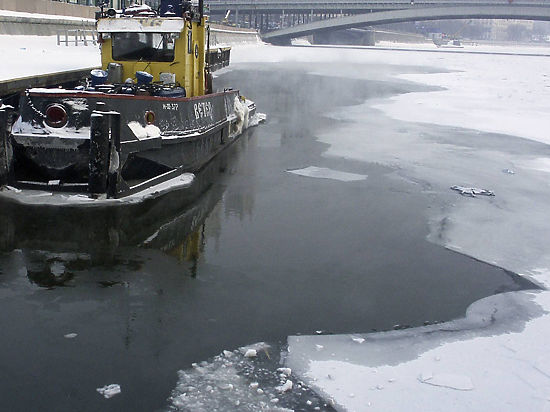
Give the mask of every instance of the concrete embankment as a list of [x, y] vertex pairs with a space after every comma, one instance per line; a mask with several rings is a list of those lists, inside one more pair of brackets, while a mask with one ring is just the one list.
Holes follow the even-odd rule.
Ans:
[[[34, 15], [30, 13], [13, 12], [4, 10], [0, 10], [0, 34], [7, 35], [31, 35], [46, 36], [55, 35], [61, 31], [78, 29], [95, 30], [95, 19], [90, 19], [66, 16], [44, 15]], [[255, 43], [261, 41], [257, 31], [250, 29], [243, 29], [211, 23], [211, 45], [222, 44], [230, 45], [232, 44]]]
[[6, 11], [24, 13], [29, 13], [45, 15], [66, 16], [71, 16], [81, 18], [89, 18], [93, 19], [95, 16], [95, 12], [98, 8], [78, 4], [74, 4], [61, 1], [43, 0], [0, 0], [0, 11]]
[[211, 45], [232, 45], [252, 43], [262, 42], [258, 32], [252, 29], [244, 29], [212, 23], [211, 22], [210, 37]]

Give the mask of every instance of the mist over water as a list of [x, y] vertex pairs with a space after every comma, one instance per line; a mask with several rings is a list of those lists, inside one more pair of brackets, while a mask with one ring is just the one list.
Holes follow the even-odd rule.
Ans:
[[[0, 353], [1, 366], [9, 378], [0, 389], [0, 405], [7, 410], [110, 410], [147, 411], [163, 409], [177, 379], [177, 371], [221, 353], [258, 341], [285, 343], [287, 335], [325, 333], [358, 333], [442, 321], [462, 316], [472, 302], [495, 293], [534, 287], [531, 283], [510, 272], [454, 252], [426, 240], [430, 230], [427, 211], [439, 204], [408, 181], [395, 178], [391, 166], [324, 155], [331, 145], [318, 141], [318, 136], [333, 133], [331, 144], [338, 140], [340, 127], [351, 123], [356, 137], [391, 134], [373, 112], [355, 110], [368, 99], [385, 99], [397, 94], [434, 89], [400, 81], [362, 79], [357, 74], [370, 68], [366, 66], [350, 66], [350, 76], [337, 72], [337, 66], [280, 63], [240, 65], [216, 78], [218, 88], [236, 86], [268, 116], [267, 123], [246, 132], [241, 139], [199, 174], [192, 190], [170, 194], [162, 200], [116, 210], [90, 211], [26, 208], [3, 205], [0, 211], [0, 223], [5, 229], [0, 236], [0, 322], [3, 326]], [[311, 166], [365, 176], [362, 180], [347, 181], [301, 176], [287, 172]], [[95, 389], [111, 383], [121, 384], [122, 393], [106, 401]], [[447, 139], [459, 131], [445, 128]], [[370, 69], [384, 73], [383, 64]], [[346, 118], [334, 114], [347, 109]], [[63, 337], [70, 333], [78, 334], [72, 339]]]

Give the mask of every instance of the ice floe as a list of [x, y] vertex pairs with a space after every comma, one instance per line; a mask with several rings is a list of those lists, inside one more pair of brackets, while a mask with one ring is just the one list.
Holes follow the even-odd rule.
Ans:
[[100, 388], [96, 388], [97, 392], [104, 396], [104, 397], [108, 399], [116, 395], [121, 393], [121, 389], [120, 385], [116, 384], [111, 384]]
[[333, 170], [328, 168], [318, 167], [314, 166], [310, 166], [302, 169], [287, 170], [287, 172], [302, 176], [317, 178], [328, 179], [336, 180], [346, 182], [359, 181], [367, 179], [366, 175], [357, 174]]

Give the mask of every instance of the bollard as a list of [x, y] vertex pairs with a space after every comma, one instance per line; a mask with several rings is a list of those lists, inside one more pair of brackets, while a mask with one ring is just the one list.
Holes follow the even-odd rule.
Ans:
[[11, 150], [11, 145], [9, 140], [10, 136], [8, 123], [9, 123], [10, 112], [3, 107], [0, 111], [0, 186], [7, 184], [9, 180], [12, 167], [12, 162], [13, 158]]
[[109, 130], [108, 117], [95, 111], [91, 114], [90, 123], [89, 173], [88, 186], [89, 192], [93, 194], [99, 194], [106, 193], [108, 176], [109, 162]]

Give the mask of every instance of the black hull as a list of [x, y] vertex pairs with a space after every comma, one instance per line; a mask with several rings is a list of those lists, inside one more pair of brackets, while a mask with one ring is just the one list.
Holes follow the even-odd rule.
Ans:
[[[35, 91], [22, 99], [20, 117], [14, 125], [10, 142], [13, 153], [13, 162], [10, 183], [17, 187], [44, 188], [59, 190], [86, 192], [91, 173], [93, 157], [90, 140], [91, 128], [90, 119], [93, 113], [103, 113], [108, 117], [113, 111], [120, 114], [119, 142], [117, 155], [119, 195], [126, 195], [142, 189], [144, 181], [154, 184], [179, 173], [199, 171], [240, 134], [246, 121], [235, 108], [236, 104], [246, 106], [246, 116], [254, 115], [254, 103], [240, 99], [237, 91], [230, 91], [193, 98], [174, 98], [81, 92], [52, 93], [48, 91]], [[51, 104], [62, 105], [68, 112], [68, 121], [64, 127], [57, 129], [47, 125], [42, 115]], [[147, 125], [146, 118], [152, 114], [155, 120]], [[107, 143], [111, 148], [114, 142]]]

